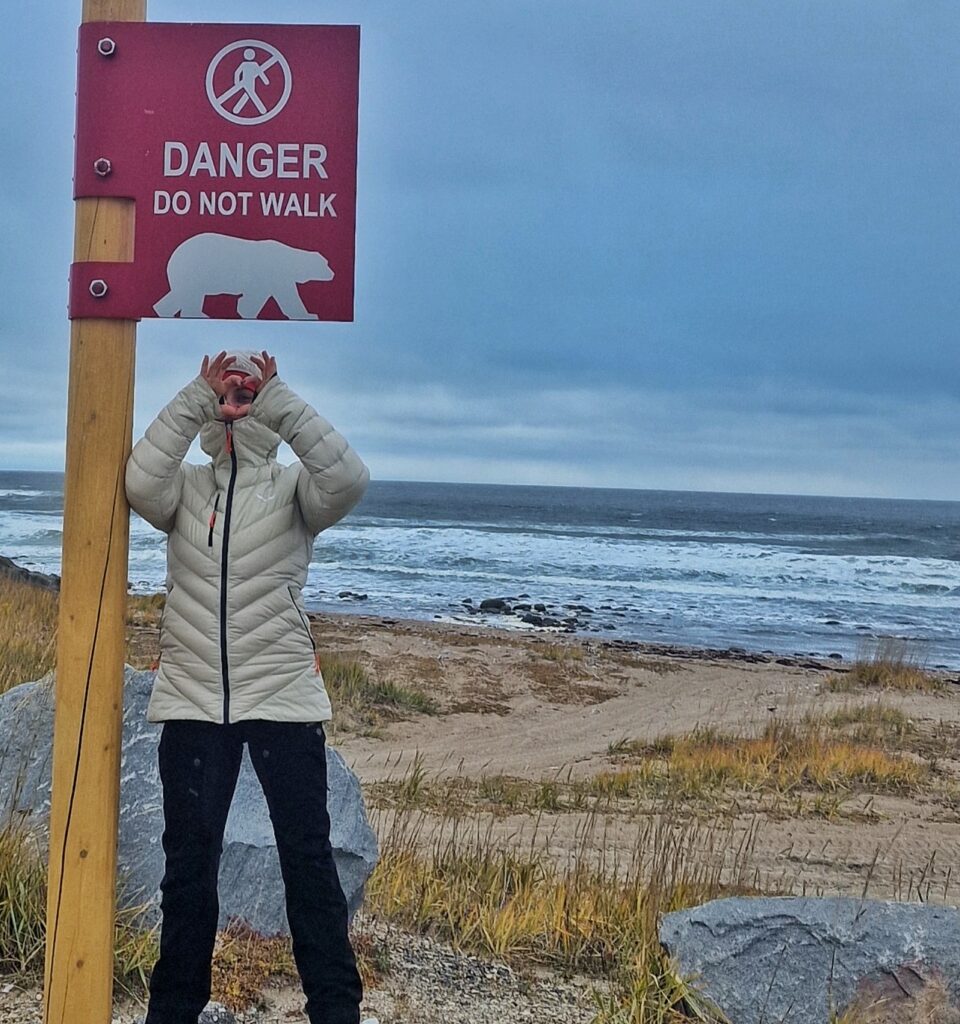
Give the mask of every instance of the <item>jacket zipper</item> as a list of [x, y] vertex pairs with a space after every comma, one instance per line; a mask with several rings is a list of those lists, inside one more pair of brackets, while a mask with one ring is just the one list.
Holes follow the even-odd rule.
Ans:
[[231, 473], [226, 496], [221, 549], [220, 623], [220, 645], [222, 682], [224, 698], [224, 724], [230, 724], [229, 714], [230, 706], [230, 691], [227, 650], [227, 588], [229, 539], [233, 497], [237, 471], [237, 460], [233, 442], [231, 425], [226, 424], [226, 447], [231, 457]]

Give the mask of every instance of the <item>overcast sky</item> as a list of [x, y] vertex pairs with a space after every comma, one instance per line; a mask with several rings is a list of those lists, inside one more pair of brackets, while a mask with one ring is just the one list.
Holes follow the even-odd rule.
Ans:
[[[149, 0], [153, 21], [344, 22], [361, 25], [361, 80], [355, 323], [329, 324], [144, 321], [139, 328], [135, 435], [197, 370], [203, 352], [234, 346], [273, 349], [283, 377], [351, 439], [376, 478], [960, 498], [958, 335], [960, 320], [960, 8], [955, 1], [541, 0], [357, 2]], [[4, 398], [0, 406], [0, 468], [62, 469], [69, 328], [64, 312], [73, 227], [71, 188], [76, 34], [81, 2], [18, 4], [6, 11], [0, 138], [3, 315], [0, 321]]]

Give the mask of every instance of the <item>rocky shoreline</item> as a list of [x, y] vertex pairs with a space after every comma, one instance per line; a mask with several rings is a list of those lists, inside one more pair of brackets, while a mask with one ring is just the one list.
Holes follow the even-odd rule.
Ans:
[[[586, 640], [621, 650], [692, 659], [741, 661], [756, 664], [776, 664], [793, 667], [841, 669], [845, 657], [838, 651], [823, 655], [814, 652], [796, 652], [788, 654], [771, 650], [752, 651], [740, 646], [716, 648], [618, 638], [597, 638], [595, 642], [589, 635], [618, 629], [617, 623], [609, 621], [611, 617], [626, 617], [627, 609], [604, 603], [595, 608], [582, 603], [583, 595], [574, 595], [571, 601], [562, 603], [534, 599], [527, 592], [514, 595], [491, 597], [476, 600], [470, 596], [461, 600], [450, 617], [434, 614], [434, 623], [457, 626], [474, 623], [481, 628], [491, 630], [528, 630], [532, 633], [538, 632], [574, 635]], [[352, 591], [340, 591], [337, 598], [350, 602], [368, 601], [368, 594]], [[405, 622], [428, 625], [430, 620], [414, 620], [391, 616], [378, 619], [388, 625]], [[334, 614], [309, 612], [312, 618], [321, 618]], [[369, 616], [372, 621], [379, 617]]]
[[[472, 616], [486, 617], [495, 616], [502, 618], [513, 616], [518, 623], [570, 633], [618, 629], [618, 625], [609, 619], [627, 617], [628, 609], [624, 606], [617, 606], [607, 603], [601, 604], [595, 609], [583, 603], [584, 595], [574, 595], [570, 602], [562, 603], [534, 599], [527, 592], [511, 596], [488, 597], [477, 601], [468, 596], [454, 606], [454, 610]], [[336, 594], [339, 601], [362, 602], [368, 600], [368, 594], [344, 589]]]

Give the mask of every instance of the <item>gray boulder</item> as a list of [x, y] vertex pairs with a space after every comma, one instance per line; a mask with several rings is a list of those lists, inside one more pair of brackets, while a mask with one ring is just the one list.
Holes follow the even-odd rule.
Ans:
[[960, 998], [960, 911], [952, 908], [841, 898], [738, 898], [714, 901], [692, 909], [666, 915], [661, 923], [660, 940], [686, 976], [694, 976], [696, 986], [735, 1024], [828, 1024], [831, 1011], [843, 1011], [853, 1000], [910, 964], [931, 977], [943, 977], [952, 999]]
[[24, 568], [18, 565], [7, 557], [0, 556], [0, 575], [18, 582], [50, 590], [60, 590], [60, 577], [53, 574], [49, 575]]
[[[164, 871], [161, 838], [163, 827], [162, 798], [156, 758], [161, 727], [146, 721], [145, 714], [155, 673], [135, 671], [128, 667], [125, 672], [118, 853], [121, 904], [136, 905], [149, 901], [148, 920], [159, 919], [159, 885]], [[219, 881], [222, 926], [230, 916], [240, 918], [262, 933], [288, 933], [282, 878], [267, 806], [246, 750], [226, 828]], [[22, 684], [0, 695], [0, 821], [16, 813], [43, 832], [49, 816], [53, 723], [53, 679]], [[378, 855], [376, 836], [367, 819], [359, 782], [338, 753], [327, 745], [328, 807], [331, 819], [331, 843], [340, 880], [352, 917], [362, 904], [364, 886], [375, 865]]]

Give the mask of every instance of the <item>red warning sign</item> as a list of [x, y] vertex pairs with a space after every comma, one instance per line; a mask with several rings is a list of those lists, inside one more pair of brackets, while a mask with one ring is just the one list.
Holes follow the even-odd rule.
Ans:
[[359, 34], [357, 26], [105, 23], [86, 23], [80, 28], [74, 196], [79, 197], [128, 197], [137, 204], [133, 263], [77, 263], [71, 268], [70, 317], [207, 317], [225, 319], [353, 320]]

